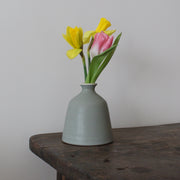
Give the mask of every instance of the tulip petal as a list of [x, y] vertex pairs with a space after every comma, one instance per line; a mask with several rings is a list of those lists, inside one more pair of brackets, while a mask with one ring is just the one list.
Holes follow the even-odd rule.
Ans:
[[71, 59], [72, 59], [76, 57], [82, 50], [83, 49], [70, 49], [72, 50], [68, 50], [66, 54], [70, 60]]
[[94, 36], [96, 32], [97, 31], [88, 31], [84, 33], [83, 42], [85, 44], [89, 42], [92, 35], [93, 36]]
[[[108, 40], [109, 38], [109, 36], [103, 32], [99, 33], [95, 33], [97, 34], [95, 35], [93, 43], [91, 47], [90, 52], [91, 56], [93, 57], [101, 53], [102, 52], [101, 49]], [[104, 47], [107, 49], [106, 47], [108, 46]], [[110, 47], [109, 45], [108, 48]]]
[[108, 31], [104, 31], [108, 36], [109, 34], [109, 36], [113, 34], [116, 30], [109, 30]]
[[108, 49], [112, 46], [113, 38], [113, 36], [112, 36], [107, 39], [107, 40], [102, 46], [100, 50], [100, 54], [101, 53]]

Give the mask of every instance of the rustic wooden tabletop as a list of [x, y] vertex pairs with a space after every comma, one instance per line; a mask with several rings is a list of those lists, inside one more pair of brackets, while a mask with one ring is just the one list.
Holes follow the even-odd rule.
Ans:
[[180, 123], [177, 124], [163, 125], [146, 127], [126, 128], [113, 129], [114, 142], [110, 144], [101, 146], [85, 147], [75, 146], [64, 144], [61, 140], [62, 133], [56, 133], [35, 135], [30, 138], [30, 147], [31, 151], [57, 170], [57, 180], [64, 179], [81, 180], [180, 180]]

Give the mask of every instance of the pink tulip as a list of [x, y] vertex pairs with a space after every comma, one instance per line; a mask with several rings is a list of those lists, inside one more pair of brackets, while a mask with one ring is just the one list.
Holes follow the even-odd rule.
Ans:
[[111, 47], [112, 45], [113, 40], [113, 36], [111, 36], [111, 37], [106, 34], [103, 32], [99, 33], [96, 33], [92, 46], [90, 50], [90, 53], [92, 57], [93, 59], [93, 57], [98, 55], [99, 54], [100, 54]]

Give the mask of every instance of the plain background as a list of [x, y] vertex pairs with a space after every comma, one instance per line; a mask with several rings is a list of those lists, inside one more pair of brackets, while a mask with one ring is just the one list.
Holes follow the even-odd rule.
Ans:
[[80, 91], [80, 83], [83, 82], [83, 71], [80, 56], [73, 60], [69, 60], [65, 55], [67, 50], [71, 48], [65, 41], [61, 35], [66, 32], [66, 26], [80, 26], [86, 31], [95, 29], [101, 17], [105, 17], [112, 22], [112, 27], [108, 29], [118, 29], [114, 36], [123, 31], [123, 35], [118, 48], [110, 63], [97, 81], [98, 85], [96, 89], [99, 94], [105, 98], [108, 103], [110, 111], [112, 126], [117, 128], [122, 127], [142, 126], [180, 122], [180, 23], [179, 19], [180, 15], [180, 1], [176, 0], [121, 0], [101, 1], [93, 0], [89, 1], [83, 0], [0, 0], [0, 180], [51, 180], [55, 179], [56, 173], [52, 168], [29, 151], [28, 142], [30, 136], [35, 134], [53, 132], [58, 132], [63, 131], [64, 119], [68, 102], [73, 97]]

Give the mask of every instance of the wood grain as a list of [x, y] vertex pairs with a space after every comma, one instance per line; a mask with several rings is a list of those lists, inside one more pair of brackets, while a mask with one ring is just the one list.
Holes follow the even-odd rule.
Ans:
[[67, 179], [76, 180], [149, 180], [180, 180], [180, 123], [176, 124], [164, 125], [145, 127], [113, 129], [114, 142], [110, 144], [102, 146], [84, 147], [65, 144], [61, 141], [62, 133], [56, 133], [35, 135], [30, 138], [30, 150], [33, 152], [43, 160], [56, 169], [59, 174], [63, 174]]

